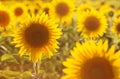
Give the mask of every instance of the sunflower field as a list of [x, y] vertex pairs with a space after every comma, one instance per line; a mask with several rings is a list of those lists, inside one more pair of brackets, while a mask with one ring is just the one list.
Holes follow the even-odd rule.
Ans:
[[0, 0], [0, 79], [120, 79], [120, 0]]

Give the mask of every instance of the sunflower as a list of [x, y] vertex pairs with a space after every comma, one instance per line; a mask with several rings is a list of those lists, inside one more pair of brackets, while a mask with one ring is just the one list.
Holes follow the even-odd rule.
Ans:
[[11, 8], [13, 13], [16, 21], [19, 22], [23, 21], [26, 17], [27, 15], [27, 9], [25, 5], [26, 4], [20, 3], [14, 3], [13, 7], [12, 5]]
[[74, 5], [72, 1], [68, 0], [53, 0], [51, 4], [49, 13], [51, 18], [53, 18], [57, 21], [67, 25], [71, 23], [74, 11]]
[[78, 16], [83, 12], [88, 11], [92, 11], [90, 10], [94, 8], [88, 3], [84, 3], [86, 4], [81, 4], [77, 9], [77, 16]]
[[101, 1], [89, 1], [91, 0], [85, 2], [87, 3], [94, 8], [97, 9], [100, 7], [99, 5]]
[[41, 3], [43, 4], [42, 7], [42, 11], [49, 15], [50, 7], [51, 3]]
[[108, 47], [108, 41], [104, 41], [104, 42], [100, 40], [96, 43], [93, 41], [88, 41], [84, 43], [80, 44], [81, 43], [77, 43], [73, 50], [71, 51], [72, 57], [68, 58], [67, 59], [67, 60], [63, 62], [63, 65], [67, 68], [63, 69], [63, 71], [66, 75], [61, 78], [64, 79], [119, 79], [120, 67], [120, 51], [114, 52], [115, 51], [115, 47], [114, 45], [109, 48]]
[[34, 10], [34, 7], [30, 1], [23, 1], [23, 2], [27, 8], [27, 14], [31, 14], [34, 13], [33, 8]]
[[109, 9], [108, 7], [105, 13], [104, 13], [108, 19], [111, 18], [113, 18], [113, 20], [116, 16], [116, 12], [117, 14], [116, 10], [117, 12], [116, 8], [115, 8], [111, 6], [113, 5], [109, 6]]
[[31, 15], [34, 14], [38, 14], [42, 12], [41, 7], [40, 3], [41, 5], [41, 1], [35, 1], [34, 3], [34, 0], [31, 4], [31, 1], [24, 1], [25, 6], [26, 4], [27, 9], [27, 13]]
[[117, 10], [116, 12], [116, 16], [114, 17], [119, 18], [120, 18], [120, 10]]
[[103, 12], [104, 13], [106, 13], [107, 9], [111, 6], [110, 5], [108, 2], [104, 1], [102, 2], [98, 2], [99, 4], [98, 3], [99, 9], [99, 10]]
[[120, 36], [120, 18], [118, 18], [113, 22], [113, 26], [111, 27], [111, 31], [119, 36]]
[[33, 0], [34, 5], [40, 8], [43, 6], [42, 1], [36, 1], [38, 0], [34, 1]]
[[101, 13], [95, 10], [90, 10], [92, 11], [88, 11], [84, 12], [77, 17], [78, 23], [77, 22], [78, 31], [81, 32], [82, 32], [81, 35], [86, 38], [96, 38], [100, 36], [104, 36], [103, 35], [106, 31], [107, 25], [107, 21], [104, 15]]
[[13, 13], [12, 15], [10, 8], [8, 11], [7, 7], [6, 7], [0, 3], [0, 32], [8, 32], [6, 31], [10, 30], [13, 20]]
[[14, 43], [18, 44], [15, 46], [20, 47], [21, 47], [19, 53], [22, 57], [23, 54], [26, 54], [30, 56], [30, 58], [33, 62], [37, 62], [40, 58], [41, 60], [42, 55], [48, 55], [46, 56], [50, 57], [54, 54], [51, 52], [56, 52], [56, 49], [59, 48], [58, 45], [57, 39], [60, 38], [60, 37], [62, 33], [61, 34], [61, 29], [56, 27], [59, 25], [55, 23], [56, 22], [50, 19], [48, 19], [48, 16], [43, 13], [41, 14], [33, 15], [28, 17], [26, 21], [21, 25], [23, 25], [20, 29], [19, 28], [17, 32], [15, 29], [15, 33], [12, 35], [14, 38], [13, 43]]
[[116, 14], [116, 10], [117, 8], [113, 5], [109, 3], [102, 2], [101, 4], [102, 5], [98, 7], [100, 7], [99, 10], [100, 11], [106, 15], [108, 19], [109, 18], [114, 18]]
[[82, 1], [80, 0], [70, 0], [76, 5], [74, 6], [79, 6], [80, 5]]
[[107, 17], [110, 18], [115, 18], [116, 14], [116, 12], [115, 8], [109, 8], [109, 9], [106, 14]]

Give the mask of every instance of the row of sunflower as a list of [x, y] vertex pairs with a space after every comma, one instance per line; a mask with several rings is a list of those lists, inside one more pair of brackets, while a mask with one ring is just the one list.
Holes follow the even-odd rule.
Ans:
[[[98, 1], [93, 1], [65, 0], [39, 0], [41, 1], [35, 0], [26, 1], [18, 0], [2, 0], [0, 3], [0, 35], [1, 33], [0, 40], [1, 42], [0, 49], [1, 54], [0, 59], [0, 64], [1, 68], [0, 75], [0, 79], [40, 79], [38, 78], [45, 79], [102, 79], [119, 79], [119, 71], [120, 67], [119, 63], [120, 57], [119, 45], [120, 41], [119, 42], [120, 32], [120, 6], [116, 4], [120, 2], [120, 1], [109, 1], [111, 2], [103, 1], [104, 2]], [[9, 64], [12, 64], [13, 69], [18, 71], [14, 73], [11, 69]], [[4, 68], [5, 64], [9, 65]], [[33, 65], [34, 69], [31, 69]], [[49, 71], [49, 76], [47, 75]], [[75, 45], [76, 43], [76, 47], [74, 47]], [[53, 69], [52, 71], [49, 69]], [[51, 64], [53, 65], [48, 65]]]

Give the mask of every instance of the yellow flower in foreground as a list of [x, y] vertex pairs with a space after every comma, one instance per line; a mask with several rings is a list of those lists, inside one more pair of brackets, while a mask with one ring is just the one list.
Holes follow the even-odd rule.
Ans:
[[112, 28], [111, 26], [111, 30], [114, 34], [115, 32], [120, 38], [120, 18], [117, 18], [113, 24]]
[[78, 22], [77, 21], [78, 32], [82, 32], [81, 35], [86, 38], [96, 38], [100, 36], [104, 36], [102, 35], [106, 32], [107, 26], [107, 21], [104, 15], [101, 13], [95, 10], [90, 10], [92, 11], [88, 11], [81, 13], [83, 14], [79, 14], [77, 18]]
[[63, 69], [63, 71], [66, 75], [61, 78], [64, 79], [119, 79], [120, 67], [120, 51], [114, 52], [115, 51], [115, 47], [114, 45], [109, 48], [108, 47], [108, 41], [103, 42], [103, 41], [100, 40], [98, 43], [96, 43], [93, 41], [89, 41], [82, 44], [78, 43], [77, 43], [75, 48], [71, 51], [72, 57], [68, 58], [67, 59], [67, 60], [63, 62], [63, 65], [67, 68]]
[[30, 57], [33, 62], [37, 62], [37, 61], [42, 58], [40, 57], [43, 55], [48, 55], [46, 56], [51, 57], [53, 54], [53, 52], [57, 52], [56, 49], [59, 48], [58, 45], [57, 39], [60, 38], [60, 37], [62, 33], [61, 34], [61, 30], [62, 29], [58, 28], [58, 24], [56, 24], [54, 20], [50, 19], [49, 19], [47, 15], [45, 15], [45, 13], [40, 14], [42, 15], [35, 15], [37, 16], [33, 15], [28, 17], [26, 21], [26, 22], [23, 23], [21, 29], [18, 29], [18, 31], [15, 30], [15, 32], [12, 36], [14, 37], [13, 43], [16, 43], [17, 44], [16, 47], [21, 47], [19, 53], [21, 55], [26, 54], [30, 55]]
[[74, 11], [74, 5], [72, 1], [68, 0], [53, 0], [52, 4], [51, 5], [49, 15], [50, 13], [51, 18], [53, 18], [57, 21], [68, 25], [69, 24], [71, 23]]

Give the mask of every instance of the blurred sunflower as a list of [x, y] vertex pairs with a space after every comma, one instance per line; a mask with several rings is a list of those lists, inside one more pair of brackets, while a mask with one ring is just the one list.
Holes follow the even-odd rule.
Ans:
[[81, 4], [77, 9], [77, 16], [78, 16], [83, 12], [88, 11], [92, 11], [90, 10], [94, 8], [88, 3], [84, 3], [86, 4]]
[[23, 27], [17, 31], [15, 29], [15, 33], [12, 35], [14, 38], [13, 43], [16, 43], [17, 44], [16, 47], [21, 47], [21, 48], [19, 52], [20, 55], [26, 54], [30, 55], [30, 59], [34, 62], [37, 62], [40, 58], [41, 60], [42, 55], [48, 55], [46, 56], [50, 57], [54, 54], [52, 53], [57, 51], [56, 50], [58, 47], [59, 49], [57, 39], [60, 38], [60, 37], [62, 33], [60, 28], [57, 28], [58, 24], [54, 23], [56, 22], [50, 19], [48, 19], [48, 16], [44, 13], [40, 15], [33, 15], [28, 17], [25, 23], [23, 23]]
[[36, 0], [32, 2], [34, 3], [33, 4], [38, 7], [41, 8], [43, 5], [41, 0], [40, 1]]
[[37, 15], [35, 14], [38, 14], [42, 12], [40, 4], [42, 3], [37, 1], [36, 1], [32, 3], [29, 1], [24, 1], [25, 4], [27, 8], [27, 13], [31, 15], [33, 14]]
[[82, 44], [78, 43], [77, 42], [76, 46], [71, 52], [72, 57], [68, 58], [67, 59], [67, 60], [63, 62], [63, 65], [67, 68], [63, 69], [63, 71], [66, 75], [61, 78], [64, 79], [119, 79], [120, 67], [120, 51], [114, 52], [115, 51], [115, 47], [114, 45], [109, 48], [108, 47], [108, 41], [103, 42], [103, 41], [99, 40], [101, 41], [98, 41], [98, 43], [96, 43], [93, 41], [88, 41]]
[[23, 2], [25, 5], [27, 9], [27, 14], [31, 14], [34, 13], [33, 9], [34, 11], [34, 7], [33, 4], [29, 1], [23, 1]]
[[101, 1], [103, 2], [98, 2], [99, 9], [101, 12], [102, 10], [104, 14], [105, 13], [108, 7], [109, 8], [110, 7], [109, 3], [106, 1]]
[[16, 3], [12, 6], [11, 7], [12, 11], [14, 15], [16, 22], [20, 22], [24, 20], [26, 18], [27, 14], [27, 9], [24, 3]]
[[107, 17], [110, 18], [115, 18], [116, 14], [116, 10], [113, 8], [109, 8], [108, 12], [106, 14]]
[[74, 11], [74, 5], [72, 1], [68, 0], [53, 0], [52, 3], [52, 5], [50, 7], [50, 12], [49, 13], [51, 18], [53, 18], [57, 21], [67, 25], [71, 23]]
[[116, 9], [117, 9], [114, 5], [110, 5], [112, 4], [105, 2], [107, 3], [101, 3], [101, 6], [99, 6], [99, 11], [106, 15], [108, 19], [109, 18], [114, 18], [116, 13]]
[[117, 11], [116, 8], [110, 7], [108, 8], [107, 9], [107, 10], [105, 14], [108, 19], [111, 18], [115, 18], [116, 16]]
[[78, 21], [77, 25], [79, 33], [80, 32], [82, 32], [81, 35], [86, 38], [96, 38], [100, 36], [104, 36], [103, 35], [106, 31], [107, 25], [107, 21], [104, 15], [101, 13], [95, 10], [90, 10], [92, 11], [87, 11], [81, 14], [76, 14], [78, 15], [77, 19]]
[[0, 3], [0, 32], [6, 32], [12, 28], [11, 24], [12, 25], [13, 18], [13, 14], [12, 14], [10, 9], [8, 10], [9, 9]]
[[87, 3], [91, 6], [96, 9], [97, 9], [101, 6], [99, 6], [101, 1], [95, 1], [97, 0], [91, 1], [90, 0], [85, 2]]
[[111, 30], [114, 34], [115, 32], [120, 38], [120, 18], [117, 18], [113, 23], [113, 27], [112, 25]]
[[32, 2], [35, 4], [30, 7], [32, 8], [33, 6], [33, 10], [31, 8], [31, 11], [34, 11], [32, 13], [34, 12], [34, 14], [38, 14], [42, 12], [42, 6], [45, 4], [41, 2], [43, 1], [36, 1], [38, 0]]
[[43, 12], [46, 12], [44, 13], [49, 15], [50, 7], [51, 3], [41, 3], [43, 4], [41, 8]]
[[120, 18], [120, 10], [117, 10], [116, 13], [116, 18]]
[[75, 5], [75, 6], [79, 6], [82, 1], [80, 0], [72, 0]]

